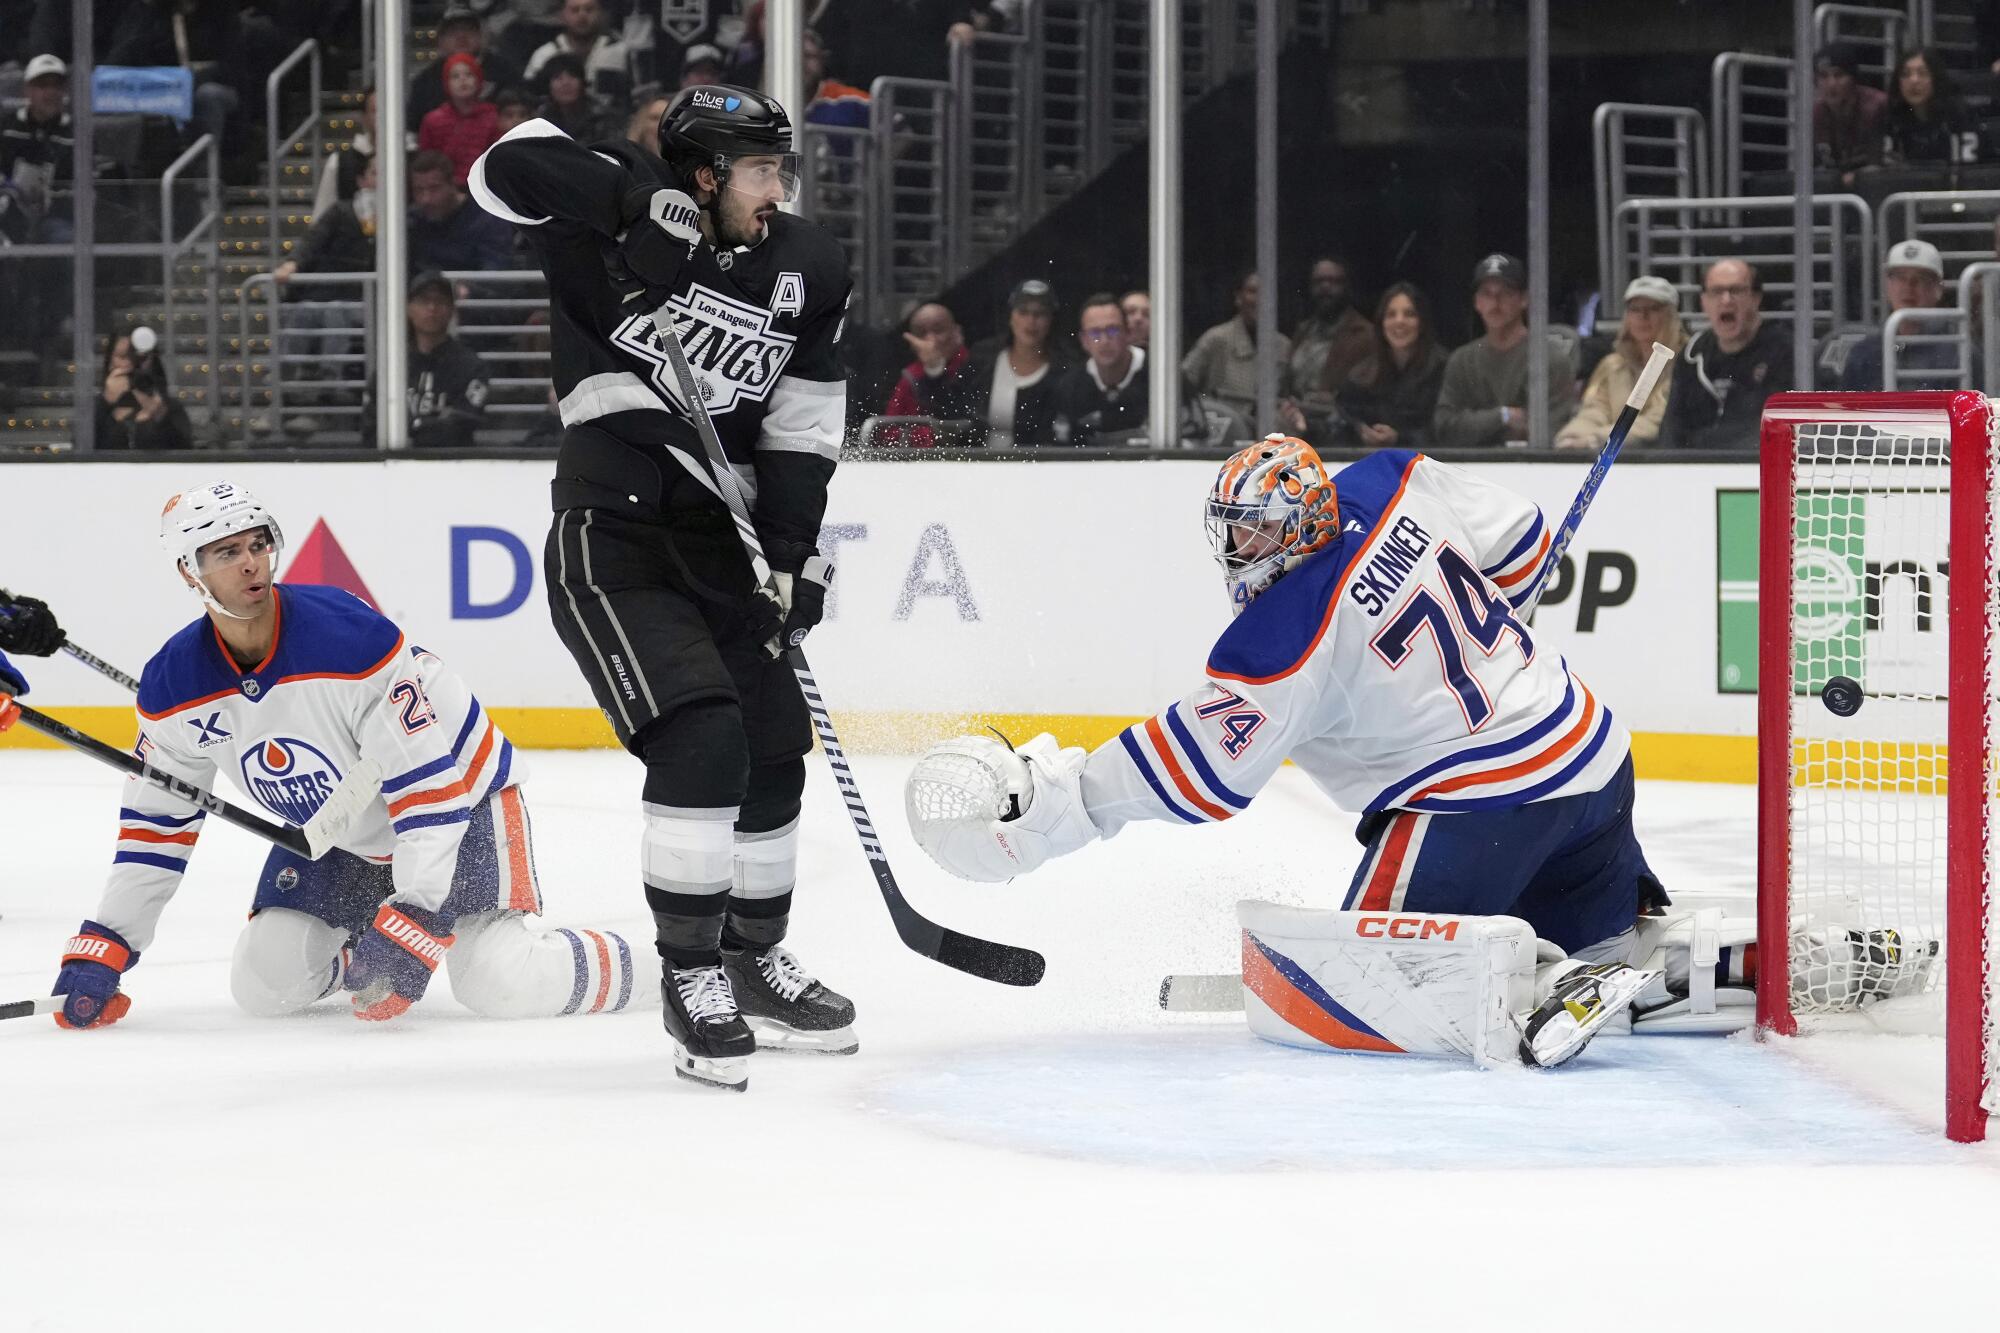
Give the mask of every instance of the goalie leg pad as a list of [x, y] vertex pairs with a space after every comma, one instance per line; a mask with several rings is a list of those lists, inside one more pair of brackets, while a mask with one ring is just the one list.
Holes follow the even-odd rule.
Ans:
[[343, 982], [346, 951], [351, 939], [348, 931], [304, 912], [277, 907], [261, 910], [245, 925], [236, 942], [231, 965], [231, 991], [234, 1001], [247, 1013], [261, 1017], [279, 1016], [302, 1009], [335, 992]]
[[1312, 1049], [1460, 1056], [1484, 1066], [1516, 1063], [1520, 1036], [1516, 1015], [1532, 1006], [1537, 944], [1532, 928], [1512, 917], [1312, 910], [1246, 899], [1236, 909], [1242, 931], [1244, 1004], [1251, 1031], [1265, 1040]]

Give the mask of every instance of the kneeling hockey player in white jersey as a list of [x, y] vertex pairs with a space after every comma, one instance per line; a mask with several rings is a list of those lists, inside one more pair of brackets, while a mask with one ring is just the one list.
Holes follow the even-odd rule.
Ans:
[[[220, 769], [257, 805], [292, 824], [303, 825], [346, 775], [379, 769], [382, 792], [318, 861], [274, 847], [257, 882], [250, 917], [235, 946], [230, 985], [237, 1004], [256, 1015], [301, 1009], [345, 987], [359, 1019], [392, 1019], [421, 999], [438, 965], [448, 964], [454, 997], [484, 1016], [527, 1017], [623, 1009], [632, 995], [633, 965], [628, 942], [608, 930], [543, 929], [519, 762], [512, 747], [462, 681], [433, 655], [409, 643], [393, 623], [343, 589], [273, 582], [283, 538], [277, 521], [246, 491], [223, 482], [176, 495], [162, 515], [162, 544], [208, 613], [175, 635], [147, 665], [140, 681], [138, 756], [205, 789]], [[68, 1028], [113, 1023], [131, 1007], [119, 984], [153, 940], [159, 917], [178, 887], [206, 817], [198, 808], [136, 777], [125, 784], [114, 863], [98, 909], [68, 944], [53, 993], [68, 997], [56, 1021]]]
[[[935, 748], [912, 772], [909, 807], [917, 837], [944, 867], [971, 880], [1001, 881], [1144, 819], [1203, 825], [1241, 812], [1288, 757], [1341, 807], [1365, 813], [1358, 834], [1368, 849], [1342, 903], [1344, 914], [1523, 918], [1544, 943], [1520, 1024], [1520, 1057], [1541, 1065], [1570, 1059], [1656, 975], [1630, 967], [1640, 912], [1666, 903], [1632, 830], [1633, 779], [1627, 732], [1562, 659], [1518, 618], [1551, 539], [1535, 504], [1460, 469], [1405, 451], [1381, 451], [1330, 476], [1309, 444], [1273, 435], [1226, 461], [1207, 501], [1208, 532], [1237, 616], [1215, 645], [1202, 682], [1180, 700], [1087, 755], [1040, 736], [1016, 752], [992, 738], [964, 737]], [[1395, 1049], [1332, 995], [1332, 1021], [1368, 1049]], [[939, 800], [940, 785], [972, 798]]]

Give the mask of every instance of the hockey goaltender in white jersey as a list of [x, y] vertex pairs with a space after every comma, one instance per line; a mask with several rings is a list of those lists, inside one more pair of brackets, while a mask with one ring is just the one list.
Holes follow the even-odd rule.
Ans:
[[[1207, 500], [1208, 532], [1236, 612], [1196, 686], [1176, 702], [1087, 755], [1040, 736], [1016, 752], [992, 738], [964, 737], [933, 748], [912, 773], [907, 804], [918, 839], [944, 867], [973, 880], [1001, 881], [1141, 820], [1210, 824], [1239, 814], [1288, 758], [1338, 805], [1359, 813], [1366, 852], [1337, 913], [1244, 905], [1245, 1003], [1259, 1032], [1302, 1044], [1385, 1051], [1451, 1052], [1549, 1065], [1566, 1061], [1649, 986], [1659, 1006], [1686, 1008], [1687, 947], [1679, 948], [1677, 994], [1656, 971], [1629, 965], [1652, 954], [1658, 930], [1636, 927], [1668, 902], [1633, 835], [1630, 737], [1601, 699], [1520, 617], [1548, 553], [1551, 535], [1536, 505], [1467, 471], [1406, 451], [1381, 451], [1331, 476], [1305, 442], [1273, 435], [1226, 461]], [[1741, 958], [1715, 957], [1745, 999]]]
[[[274, 847], [263, 869], [234, 956], [230, 985], [236, 1002], [254, 1014], [300, 1009], [345, 988], [360, 1019], [394, 1019], [422, 997], [435, 969], [447, 960], [456, 999], [488, 1016], [519, 1017], [619, 1010], [632, 998], [633, 963], [628, 942], [609, 930], [542, 930], [520, 759], [463, 681], [380, 614], [345, 590], [274, 582], [283, 537], [276, 519], [243, 489], [223, 482], [174, 496], [160, 519], [165, 550], [210, 613], [177, 633], [147, 665], [140, 682], [138, 756], [151, 765], [206, 789], [224, 772], [258, 807], [303, 826], [343, 781], [379, 779], [380, 793], [317, 861]], [[114, 1023], [131, 1008], [120, 981], [151, 944], [162, 913], [181, 881], [206, 817], [198, 808], [136, 777], [126, 783], [111, 873], [96, 912], [68, 943], [54, 993], [67, 997], [58, 1023], [77, 1028]]]

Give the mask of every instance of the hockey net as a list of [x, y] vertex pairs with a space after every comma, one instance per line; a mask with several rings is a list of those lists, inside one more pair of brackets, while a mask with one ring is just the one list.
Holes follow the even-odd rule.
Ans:
[[1866, 395], [1777, 395], [1763, 420], [1760, 499], [1759, 793], [1760, 797], [1758, 1008], [1760, 1028], [1777, 1034], [1854, 1029], [1941, 1033], [1946, 1047], [1946, 1130], [1953, 1139], [1978, 1140], [1996, 1103], [1995, 948], [1993, 797], [1994, 630], [2000, 616], [1994, 545], [1996, 499], [1992, 407], [1980, 394], [1940, 392]]

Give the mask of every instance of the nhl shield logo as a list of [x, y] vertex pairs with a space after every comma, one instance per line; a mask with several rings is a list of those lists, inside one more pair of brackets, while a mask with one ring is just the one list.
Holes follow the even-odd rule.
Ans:
[[268, 810], [291, 823], [303, 826], [330, 795], [342, 775], [323, 751], [300, 739], [279, 736], [245, 747], [240, 760], [243, 788]]

